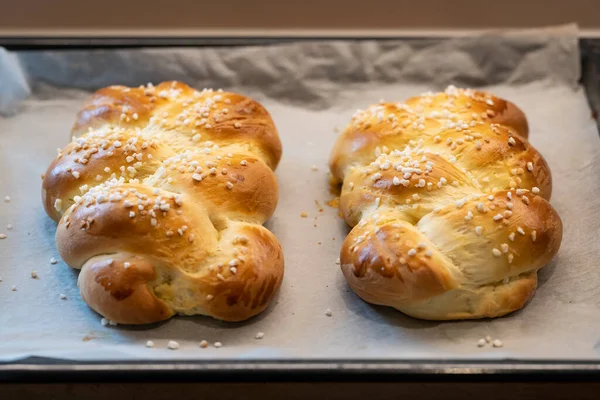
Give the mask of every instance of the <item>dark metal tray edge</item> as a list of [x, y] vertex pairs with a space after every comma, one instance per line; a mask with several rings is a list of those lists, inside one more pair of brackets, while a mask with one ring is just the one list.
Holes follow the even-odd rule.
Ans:
[[76, 362], [38, 358], [33, 358], [15, 363], [0, 363], [0, 382], [54, 383], [63, 382], [102, 382], [109, 381], [132, 382], [141, 381], [164, 382], [236, 382], [269, 381], [380, 381], [485, 381], [493, 382], [502, 381], [510, 382], [521, 381], [600, 381], [600, 361], [577, 361], [557, 362], [545, 360], [504, 360], [496, 362], [477, 360], [458, 361], [390, 360], [383, 361], [363, 360], [287, 360], [265, 361], [226, 361], [222, 360], [122, 362]]

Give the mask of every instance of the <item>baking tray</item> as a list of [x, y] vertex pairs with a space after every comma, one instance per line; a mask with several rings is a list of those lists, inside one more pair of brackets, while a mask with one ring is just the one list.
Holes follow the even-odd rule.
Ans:
[[[282, 359], [277, 361], [204, 359], [200, 361], [78, 362], [35, 357], [16, 362], [0, 363], [0, 382], [115, 381], [256, 381], [273, 380], [296, 381], [308, 380], [345, 381], [368, 381], [427, 380], [447, 381], [466, 380], [513, 381], [531, 380], [542, 381], [573, 380], [596, 381], [600, 378], [600, 362], [575, 360], [501, 360], [492, 362], [479, 360], [454, 360], [424, 361], [419, 359], [409, 360], [384, 360], [378, 361], [359, 359], [331, 360], [326, 359], [305, 361], [290, 359]], [[121, 38], [91, 38], [0, 38], [0, 45], [15, 50], [58, 48], [75, 49], [144, 47], [265, 45], [306, 39], [289, 38], [245, 38], [241, 39], [223, 38]], [[581, 54], [582, 83], [593, 113], [597, 114], [600, 96], [599, 83], [600, 69], [600, 40], [591, 38], [581, 38], [579, 42]], [[389, 40], [416, 40], [413, 38], [389, 37]], [[361, 37], [352, 40], [367, 40], [371, 38]], [[312, 38], [312, 40], [332, 39], [328, 38]]]

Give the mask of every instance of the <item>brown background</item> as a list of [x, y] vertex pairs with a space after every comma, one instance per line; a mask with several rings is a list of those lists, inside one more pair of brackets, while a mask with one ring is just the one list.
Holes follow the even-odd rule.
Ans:
[[0, 385], [1, 397], [6, 400], [41, 398], [46, 400], [65, 399], [82, 399], [90, 400], [123, 399], [133, 400], [140, 399], [190, 400], [209, 399], [227, 400], [236, 399], [252, 400], [281, 399], [289, 400], [312, 399], [344, 400], [361, 399], [417, 400], [424, 399], [483, 399], [488, 400], [511, 399], [542, 399], [546, 400], [559, 399], [598, 399], [600, 384], [596, 383], [487, 383], [383, 383], [375, 384], [353, 383], [281, 383], [229, 384], [217, 383], [195, 384], [122, 384], [52, 385]]
[[297, 1], [275, 0], [223, 0], [213, 1], [191, 0], [104, 0], [100, 1], [80, 0], [0, 0], [0, 34], [32, 35], [47, 34], [102, 34], [121, 35], [125, 33], [141, 35], [246, 34], [278, 34], [285, 33], [308, 34], [333, 32], [357, 34], [357, 30], [367, 30], [375, 34], [393, 31], [455, 31], [500, 28], [536, 27], [577, 22], [584, 33], [598, 36], [600, 25], [600, 2], [593, 0], [423, 0], [414, 1], [374, 0], [303, 0]]

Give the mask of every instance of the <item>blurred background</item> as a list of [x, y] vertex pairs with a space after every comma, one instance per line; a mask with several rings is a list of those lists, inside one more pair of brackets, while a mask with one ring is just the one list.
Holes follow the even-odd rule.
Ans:
[[598, 36], [600, 2], [592, 0], [504, 0], [500, 1], [478, 0], [430, 0], [408, 1], [380, 0], [310, 0], [296, 1], [274, 0], [235, 0], [215, 1], [181, 0], [105, 0], [101, 1], [81, 0], [77, 1], [61, 0], [0, 0], [0, 36], [174, 36], [298, 36], [329, 35], [344, 36], [437, 35], [460, 34], [466, 31], [489, 29], [539, 27], [576, 22], [579, 26], [583, 36]]

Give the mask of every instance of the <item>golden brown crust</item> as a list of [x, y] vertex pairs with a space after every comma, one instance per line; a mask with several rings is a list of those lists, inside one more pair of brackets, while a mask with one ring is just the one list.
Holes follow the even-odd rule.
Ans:
[[[118, 323], [137, 324], [146, 324], [161, 321], [169, 318], [174, 315], [173, 310], [153, 294], [149, 288], [149, 283], [156, 279], [156, 273], [152, 264], [148, 262], [141, 256], [132, 256], [121, 259], [112, 258], [108, 259], [104, 256], [97, 257], [90, 261], [79, 275], [78, 284], [83, 299], [91, 308], [111, 321]], [[124, 262], [131, 262], [136, 267], [124, 269]]]
[[[562, 222], [548, 202], [552, 187], [550, 170], [544, 159], [527, 141], [527, 124], [522, 112], [510, 103], [484, 93], [450, 88], [444, 93], [409, 99], [406, 104], [384, 103], [357, 114], [334, 148], [330, 163], [333, 176], [343, 179], [340, 209], [347, 223], [354, 227], [344, 242], [341, 253], [341, 268], [349, 284], [360, 297], [371, 303], [392, 306], [412, 316], [433, 320], [497, 317], [521, 308], [534, 293], [537, 281], [536, 272], [552, 259], [559, 249], [562, 237]], [[466, 110], [476, 112], [469, 120]]]
[[[410, 224], [403, 221], [378, 225], [371, 219], [366, 225], [354, 227], [344, 242], [340, 259], [343, 272], [353, 288], [364, 298], [371, 298], [371, 302], [378, 304], [384, 304], [388, 301], [401, 302], [423, 300], [443, 293], [455, 287], [456, 283], [452, 276], [444, 266], [444, 259], [435, 255], [430, 258], [422, 257], [403, 257], [411, 248], [415, 248], [422, 240]], [[377, 297], [371, 294], [374, 288], [378, 291]], [[386, 302], [382, 302], [384, 296]]]
[[524, 113], [513, 103], [497, 97], [489, 93], [470, 89], [459, 89], [451, 86], [441, 93], [430, 93], [408, 99], [405, 103], [412, 108], [416, 108], [423, 107], [417, 112], [424, 113], [446, 109], [458, 116], [459, 120], [469, 123], [474, 118], [472, 114], [477, 114], [480, 119], [484, 120], [511, 128], [520, 136], [527, 138], [529, 132], [528, 123]]
[[[42, 185], [42, 196], [45, 209], [49, 216], [57, 222], [65, 211], [74, 203], [75, 196], [82, 196], [90, 189], [101, 183], [121, 176], [127, 179], [142, 179], [154, 173], [162, 164], [162, 160], [173, 155], [173, 150], [149, 135], [139, 133], [134, 130], [117, 130], [109, 132], [104, 130], [90, 132], [81, 139], [76, 139], [59, 152], [46, 171]], [[130, 145], [135, 140], [137, 145]]]
[[235, 94], [210, 91], [198, 92], [177, 81], [159, 85], [133, 89], [117, 86], [101, 89], [88, 101], [78, 116], [73, 132], [81, 135], [63, 149], [49, 167], [42, 184], [42, 199], [48, 215], [59, 222], [56, 236], [59, 253], [68, 265], [82, 270], [79, 281], [82, 297], [95, 310], [112, 321], [127, 324], [143, 324], [167, 319], [175, 314], [206, 315], [229, 321], [239, 321], [252, 317], [266, 308], [279, 288], [283, 277], [283, 255], [277, 239], [261, 225], [274, 213], [279, 191], [273, 171], [281, 156], [281, 145], [275, 128], [266, 110], [253, 100]]
[[[146, 255], [136, 255], [124, 246], [117, 252], [118, 245], [101, 247], [104, 254], [88, 260], [79, 277], [79, 286], [83, 297], [90, 307], [114, 322], [129, 324], [145, 324], [167, 319], [176, 313], [184, 315], [206, 315], [226, 321], [242, 321], [262, 312], [270, 303], [281, 284], [283, 276], [283, 253], [277, 239], [262, 226], [245, 225], [232, 229], [226, 229], [222, 233], [225, 237], [221, 242], [220, 254], [210, 258], [213, 262], [203, 270], [196, 271], [194, 264], [207, 256], [194, 258], [194, 249], [187, 255], [178, 256], [175, 248], [162, 248]], [[233, 244], [237, 236], [235, 232], [247, 238], [247, 242]], [[237, 260], [235, 273], [231, 271], [230, 260]], [[174, 259], [181, 264], [183, 268], [174, 268]], [[179, 241], [185, 246], [188, 242], [184, 239]], [[123, 267], [127, 261], [128, 267]]]
[[371, 161], [371, 156], [377, 147], [392, 149], [403, 149], [411, 140], [432, 139], [437, 136], [446, 138], [446, 133], [458, 127], [458, 133], [471, 128], [475, 133], [479, 128], [489, 129], [491, 123], [505, 127], [514, 135], [518, 135], [524, 138], [528, 137], [528, 124], [524, 114], [516, 105], [484, 92], [451, 87], [442, 93], [430, 93], [409, 99], [404, 103], [381, 103], [356, 112], [350, 124], [336, 143], [330, 157], [330, 168], [334, 177], [339, 181], [343, 180], [345, 171], [350, 164], [363, 165]]
[[[470, 289], [459, 289], [447, 292], [442, 295], [426, 301], [403, 305], [401, 311], [413, 317], [429, 320], [447, 320], [493, 318], [500, 317], [520, 309], [534, 296], [537, 286], [537, 272], [533, 271], [501, 284], [495, 283], [481, 287]], [[446, 311], [448, 304], [452, 304], [452, 311]]]
[[184, 136], [191, 138], [197, 134], [201, 134], [201, 140], [225, 143], [237, 143], [247, 146], [265, 158], [265, 162], [274, 170], [281, 157], [282, 149], [277, 130], [267, 110], [260, 103], [241, 95], [227, 92], [197, 91], [181, 82], [172, 81], [153, 86], [130, 88], [122, 86], [113, 86], [99, 90], [86, 103], [78, 115], [72, 131], [73, 135], [80, 135], [87, 132], [89, 128], [96, 129], [111, 124], [133, 130], [137, 127], [155, 126], [164, 132], [175, 131], [179, 137]]
[[214, 298], [207, 307], [208, 314], [225, 321], [241, 321], [261, 312], [269, 305], [281, 283], [283, 276], [283, 253], [281, 247], [273, 234], [263, 227], [258, 225], [247, 225], [240, 232], [252, 240], [248, 242], [247, 251], [241, 256], [244, 261], [239, 263], [237, 272], [235, 276], [231, 276], [223, 282], [218, 279], [212, 281], [211, 292]]
[[[164, 188], [177, 193], [192, 193], [204, 203], [205, 207], [213, 213], [218, 214], [222, 217], [252, 221], [261, 224], [272, 216], [278, 200], [278, 188], [275, 176], [264, 162], [250, 154], [233, 154], [227, 149], [207, 155], [202, 152], [192, 152], [165, 160], [164, 172], [151, 177], [145, 182], [150, 185]], [[190, 169], [188, 165], [197, 163], [203, 170], [196, 172], [197, 167]], [[201, 180], [194, 180], [193, 176], [199, 173]]]

